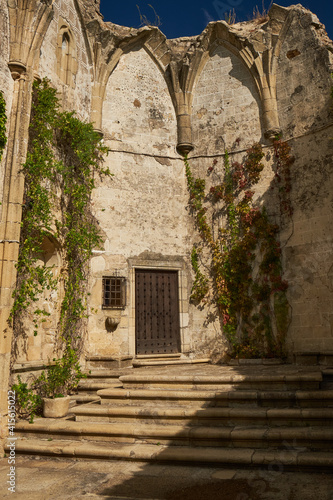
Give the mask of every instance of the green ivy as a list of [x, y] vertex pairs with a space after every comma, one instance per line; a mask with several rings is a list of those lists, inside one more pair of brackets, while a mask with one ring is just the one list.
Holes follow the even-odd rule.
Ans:
[[199, 260], [198, 251], [196, 247], [194, 246], [191, 253], [191, 260], [192, 266], [195, 272], [195, 279], [192, 287], [190, 299], [195, 303], [200, 303], [205, 297], [209, 290], [209, 283], [208, 279], [201, 271], [199, 265]]
[[[95, 186], [95, 176], [110, 176], [110, 170], [103, 168], [103, 157], [108, 150], [101, 143], [99, 134], [94, 131], [92, 124], [83, 122], [72, 112], [64, 112], [60, 111], [57, 93], [46, 78], [40, 82], [35, 82], [33, 86], [33, 98], [27, 159], [21, 170], [25, 175], [25, 196], [22, 217], [22, 225], [19, 257], [17, 267], [18, 275], [10, 321], [14, 321], [14, 329], [19, 326], [26, 311], [41, 298], [44, 291], [56, 289], [59, 284], [53, 273], [53, 269], [40, 262], [42, 255], [42, 247], [46, 237], [57, 242], [63, 257], [64, 269], [62, 276], [64, 290], [58, 334], [60, 338], [78, 343], [82, 321], [86, 317], [88, 265], [94, 247], [101, 248], [102, 241], [98, 228], [90, 209], [91, 193]], [[37, 334], [39, 324], [50, 313], [36, 306], [33, 311], [34, 334]]]
[[0, 91], [0, 162], [1, 160], [3, 155], [3, 151], [5, 147], [7, 142], [6, 131], [6, 124], [7, 120], [6, 111], [6, 103], [2, 91]]
[[[192, 252], [192, 264], [195, 274], [192, 295], [199, 302], [207, 302], [209, 294], [221, 317], [224, 332], [232, 345], [232, 355], [250, 357], [284, 355], [284, 342], [289, 322], [289, 307], [285, 294], [288, 284], [282, 279], [281, 249], [278, 240], [279, 226], [270, 222], [265, 207], [259, 208], [253, 202], [253, 187], [259, 182], [261, 173], [264, 167], [262, 160], [264, 154], [260, 144], [255, 144], [248, 150], [243, 163], [230, 162], [229, 154], [225, 150], [223, 170], [217, 168], [217, 160], [207, 169], [213, 184], [208, 193], [205, 192], [205, 179], [194, 179], [186, 156], [184, 160], [190, 198], [190, 205], [203, 245], [200, 251], [198, 244]], [[292, 212], [288, 194], [290, 190], [290, 167], [293, 161], [289, 153], [289, 146], [278, 139], [274, 144], [280, 187], [284, 187], [280, 200], [284, 212], [290, 216]], [[208, 261], [211, 280], [206, 279], [199, 268], [198, 254], [204, 248]], [[221, 215], [225, 215], [226, 223], [213, 238], [213, 229], [207, 218], [208, 210], [212, 221]], [[258, 271], [254, 273], [254, 262], [257, 262]]]

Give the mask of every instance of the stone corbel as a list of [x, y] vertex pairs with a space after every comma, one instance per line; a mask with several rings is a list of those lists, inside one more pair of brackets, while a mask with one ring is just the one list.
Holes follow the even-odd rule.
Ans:
[[189, 101], [188, 96], [184, 90], [186, 78], [188, 73], [188, 65], [184, 63], [180, 70], [177, 63], [173, 61], [169, 66], [169, 70], [171, 78], [172, 90], [173, 95], [172, 95], [176, 113], [177, 123], [177, 132], [178, 136], [177, 143], [177, 149], [178, 153], [184, 156], [188, 154], [193, 148], [192, 138], [191, 119]]
[[26, 73], [26, 66], [20, 62], [18, 61], [9, 61], [8, 64], [9, 69], [11, 73], [11, 75], [14, 81], [19, 79], [20, 77]]
[[105, 324], [106, 330], [110, 332], [114, 332], [117, 328], [120, 323], [121, 319], [121, 315], [120, 311], [114, 311], [109, 313], [105, 320]]

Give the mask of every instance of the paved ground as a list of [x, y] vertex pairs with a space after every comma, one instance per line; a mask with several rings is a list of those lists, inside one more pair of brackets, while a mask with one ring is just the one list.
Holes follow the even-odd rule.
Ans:
[[0, 499], [37, 500], [76, 500], [80, 499], [95, 500], [129, 500], [140, 499], [153, 500], [315, 500], [333, 500], [333, 474], [287, 472], [277, 464], [272, 468], [267, 467], [261, 470], [242, 470], [206, 467], [150, 464], [138, 462], [134, 463], [111, 461], [81, 461], [27, 457], [17, 457], [15, 465], [16, 479], [16, 493], [8, 491], [8, 481], [9, 466], [7, 458], [0, 460]]

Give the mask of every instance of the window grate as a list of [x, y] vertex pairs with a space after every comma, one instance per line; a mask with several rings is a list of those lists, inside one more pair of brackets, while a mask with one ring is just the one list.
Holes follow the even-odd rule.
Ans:
[[121, 309], [125, 308], [126, 304], [126, 278], [122, 277], [103, 277], [103, 300], [102, 307], [106, 309]]

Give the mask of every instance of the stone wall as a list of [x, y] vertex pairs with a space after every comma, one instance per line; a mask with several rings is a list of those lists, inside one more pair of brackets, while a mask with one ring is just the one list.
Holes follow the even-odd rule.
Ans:
[[[176, 151], [177, 127], [175, 112], [165, 80], [144, 48], [137, 47], [132, 51], [123, 55], [108, 81], [103, 109], [102, 127], [105, 145], [110, 148], [107, 164], [114, 176], [110, 179], [99, 183], [93, 197], [93, 210], [105, 239], [105, 251], [92, 259], [92, 295], [91, 310], [98, 310], [89, 318], [89, 349], [92, 354], [110, 355], [115, 357], [128, 354], [135, 355], [134, 330], [134, 271], [136, 267], [179, 269], [182, 276], [180, 287], [182, 291], [180, 302], [183, 349], [188, 352], [190, 341], [188, 331], [188, 305], [186, 300], [188, 291], [188, 240], [186, 202], [187, 196], [183, 163]], [[127, 279], [127, 306], [122, 312], [102, 310], [102, 276], [111, 276], [115, 273]], [[114, 333], [108, 332], [105, 325], [106, 316], [121, 314], [121, 322]]]
[[211, 55], [197, 80], [193, 93], [192, 118], [192, 128], [193, 140], [195, 148], [194, 155], [205, 155], [209, 156], [223, 153], [225, 149], [230, 150], [235, 144], [236, 139], [238, 145], [244, 148], [251, 146], [255, 142], [260, 141], [262, 134], [260, 119], [262, 115], [260, 99], [252, 76], [242, 61], [229, 50], [222, 46], [218, 46]]
[[[179, 300], [182, 352], [196, 356], [223, 353], [226, 344], [214, 306], [197, 307], [189, 302], [193, 278], [190, 257], [192, 247], [199, 237], [188, 209], [188, 194], [183, 161], [178, 151], [190, 151], [190, 163], [196, 176], [207, 177], [207, 191], [213, 179], [206, 174], [215, 157], [222, 173], [224, 149], [229, 150], [233, 159], [240, 161], [250, 145], [260, 140], [265, 150], [265, 166], [261, 182], [256, 188], [255, 200], [259, 205], [266, 203], [270, 218], [280, 224], [285, 276], [289, 282], [288, 299], [294, 313], [288, 335], [289, 351], [333, 350], [332, 315], [332, 200], [332, 114], [330, 100], [332, 61], [332, 46], [316, 17], [300, 6], [285, 9], [274, 5], [265, 23], [250, 22], [229, 26], [224, 21], [212, 22], [200, 36], [169, 41], [155, 28], [146, 27], [136, 30], [102, 22], [96, 1], [56, 0], [50, 8], [52, 12], [40, 29], [41, 47], [33, 56], [26, 58], [26, 78], [30, 86], [34, 77], [48, 77], [59, 92], [65, 109], [75, 110], [82, 119], [95, 121], [109, 150], [106, 164], [114, 175], [111, 179], [98, 180], [92, 199], [92, 206], [104, 243], [104, 249], [95, 249], [91, 264], [88, 336], [85, 346], [86, 354], [118, 357], [135, 354], [135, 312], [134, 285], [136, 268], [177, 270], [179, 278]], [[294, 212], [291, 221], [281, 218], [277, 192], [271, 190], [275, 166], [271, 139], [278, 130], [290, 144], [296, 159], [293, 169], [291, 201]], [[52, 318], [42, 326], [40, 335], [34, 337], [27, 321], [26, 335], [19, 347], [17, 361], [34, 363], [52, 356], [56, 342], [59, 300], [61, 289], [52, 299], [44, 297]], [[13, 81], [8, 68], [10, 46], [7, 3], [1, 0], [1, 36], [0, 87], [4, 92], [10, 113], [13, 91]], [[111, 312], [102, 308], [102, 277], [116, 274], [127, 279], [127, 302], [124, 310]], [[44, 258], [60, 272], [62, 265], [58, 250], [46, 244]], [[116, 315], [121, 322], [112, 333], [106, 327], [106, 317]]]
[[[80, 119], [89, 121], [91, 112], [92, 65], [89, 45], [85, 31], [80, 18], [80, 14], [73, 0], [54, 2], [53, 7], [54, 14], [44, 37], [40, 52], [40, 58], [38, 62], [38, 77], [41, 79], [46, 77], [58, 91], [58, 95], [63, 108], [70, 111], [74, 110]], [[50, 292], [45, 291], [38, 303], [33, 304], [16, 333], [16, 340], [14, 344], [14, 356], [16, 365], [20, 366], [26, 363], [37, 366], [50, 361], [58, 352], [58, 338], [57, 334], [59, 318], [59, 307], [62, 294], [61, 278], [58, 290]], [[54, 269], [54, 276], [60, 278], [61, 270], [64, 264], [62, 260], [61, 250], [52, 241], [45, 239], [41, 259], [38, 263]], [[50, 315], [44, 322], [40, 323], [37, 335], [33, 335], [32, 310], [38, 307], [47, 311]], [[65, 59], [62, 53], [62, 41], [64, 32], [70, 34], [70, 47], [64, 47]]]
[[[68, 0], [65, 2], [57, 1], [53, 3], [54, 15], [52, 21], [45, 35], [41, 50], [39, 62], [39, 76], [42, 78], [47, 77], [58, 90], [64, 108], [70, 110], [74, 110], [82, 120], [90, 121], [91, 105], [92, 77], [93, 72], [90, 49], [86, 34], [81, 22], [80, 16], [73, 0]], [[67, 47], [63, 37], [69, 34], [67, 42], [69, 42], [69, 47]]]
[[[5, 0], [0, 0], [0, 22], [1, 44], [0, 73], [0, 90], [2, 90], [6, 103], [7, 125], [7, 132], [9, 129], [9, 120], [11, 109], [13, 93], [13, 80], [8, 66], [9, 56], [9, 45], [10, 41], [8, 12]], [[0, 173], [0, 197], [1, 203], [3, 198], [4, 179], [5, 169], [5, 159], [6, 151], [5, 149], [1, 164]], [[0, 219], [2, 214], [2, 202], [0, 208]]]
[[291, 222], [286, 222], [281, 235], [281, 240], [284, 247], [284, 266], [289, 284], [288, 296], [292, 309], [292, 321], [289, 332], [289, 348], [291, 352], [302, 352], [306, 351], [323, 352], [333, 351], [333, 290], [332, 273], [333, 259], [332, 255], [333, 185], [333, 129], [332, 125], [333, 113], [330, 92], [332, 81], [329, 74], [333, 67], [333, 55], [326, 35], [316, 16], [300, 8], [296, 8], [291, 19], [281, 48], [277, 81], [277, 98], [280, 121], [284, 137], [288, 140], [296, 159], [292, 169], [292, 183], [291, 200], [294, 212]]

